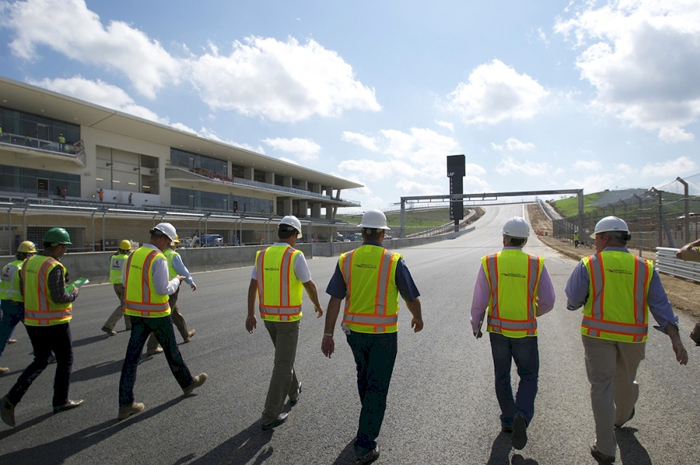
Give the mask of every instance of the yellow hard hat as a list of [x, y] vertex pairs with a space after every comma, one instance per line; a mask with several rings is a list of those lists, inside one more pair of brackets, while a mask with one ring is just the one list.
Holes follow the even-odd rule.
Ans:
[[24, 241], [19, 244], [17, 251], [23, 253], [35, 253], [37, 252], [36, 247], [34, 243], [30, 241]]
[[172, 242], [172, 243], [177, 244], [181, 243], [180, 242], [179, 237], [176, 233], [175, 236]]
[[131, 243], [129, 240], [125, 239], [121, 241], [119, 248], [121, 250], [130, 250], [131, 248]]

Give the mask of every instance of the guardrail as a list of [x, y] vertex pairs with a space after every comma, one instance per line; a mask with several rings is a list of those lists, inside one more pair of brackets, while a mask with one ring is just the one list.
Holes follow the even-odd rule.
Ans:
[[686, 261], [676, 258], [675, 254], [680, 249], [661, 247], [657, 247], [655, 265], [658, 271], [664, 273], [694, 281], [700, 283], [700, 262], [696, 262]]

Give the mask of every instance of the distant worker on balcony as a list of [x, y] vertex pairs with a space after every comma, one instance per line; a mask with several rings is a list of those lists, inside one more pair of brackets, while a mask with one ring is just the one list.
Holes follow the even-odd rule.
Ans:
[[596, 254], [583, 258], [574, 269], [566, 284], [567, 308], [573, 311], [583, 306], [581, 329], [587, 375], [591, 386], [590, 393], [596, 433], [596, 443], [590, 446], [590, 454], [601, 463], [614, 463], [617, 445], [615, 428], [620, 428], [634, 417], [639, 391], [636, 375], [640, 363], [645, 357], [649, 311], [659, 325], [654, 327], [669, 336], [676, 359], [682, 366], [688, 363], [688, 355], [679, 336], [679, 319], [674, 313], [653, 262], [637, 257], [629, 252], [626, 245], [631, 238], [627, 223], [616, 216], [607, 216], [598, 221], [591, 237], [595, 239]]
[[72, 302], [76, 300], [80, 290], [75, 286], [66, 286], [66, 268], [60, 261], [71, 242], [69, 234], [64, 228], [51, 228], [43, 236], [44, 251], [25, 260], [21, 272], [21, 286], [25, 303], [24, 323], [33, 347], [34, 361], [25, 369], [7, 395], [0, 400], [0, 418], [10, 426], [15, 426], [14, 410], [35, 380], [48, 365], [53, 350], [57, 363], [53, 387], [53, 412], [57, 413], [78, 407], [83, 404], [83, 400], [72, 401], [68, 397], [73, 359], [73, 355], [70, 322], [72, 318]]
[[58, 146], [59, 152], [64, 152], [65, 150], [66, 138], [62, 135], [64, 134], [59, 134], [58, 141]]
[[[3, 267], [0, 285], [0, 297], [2, 301], [0, 305], [2, 318], [0, 321], [0, 358], [17, 324], [23, 320], [24, 316], [24, 299], [21, 291], [20, 282], [20, 275], [22, 267], [26, 259], [36, 254], [36, 248], [34, 243], [30, 241], [25, 241], [20, 243], [17, 250], [16, 259]], [[0, 374], [7, 373], [10, 369], [6, 367], [0, 367]]]
[[124, 293], [123, 274], [124, 266], [131, 252], [131, 242], [126, 239], [121, 241], [118, 251], [113, 254], [110, 258], [110, 269], [109, 282], [113, 284], [114, 290], [119, 300], [119, 304], [104, 324], [101, 330], [111, 336], [118, 334], [114, 330], [115, 325], [123, 316], [125, 321], [125, 326], [127, 331], [131, 331], [131, 324], [130, 317], [124, 314], [123, 308], [124, 300]]
[[[169, 248], [163, 251], [167, 261], [169, 273], [169, 280], [179, 275], [185, 277], [184, 281], [191, 286], [192, 291], [196, 291], [197, 287], [189, 271], [183, 262], [181, 256], [176, 250], [180, 243], [177, 233], [174, 240], [170, 244]], [[169, 296], [169, 304], [171, 311], [171, 318], [175, 326], [181, 334], [184, 343], [189, 343], [191, 338], [195, 333], [195, 329], [189, 330], [177, 304], [180, 287], [178, 284], [178, 288], [174, 293]], [[151, 334], [147, 344], [147, 355], [154, 355], [163, 351], [163, 349], [159, 347], [158, 342], [154, 334]]]
[[104, 193], [102, 188], [101, 187], [98, 191], [99, 201], [102, 202], [104, 197]]

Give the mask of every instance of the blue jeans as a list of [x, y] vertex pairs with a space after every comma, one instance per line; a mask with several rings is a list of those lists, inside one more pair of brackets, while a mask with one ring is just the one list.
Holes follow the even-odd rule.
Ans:
[[[498, 402], [502, 413], [500, 418], [503, 425], [512, 426], [513, 418], [518, 413], [522, 414], [529, 425], [534, 415], [534, 403], [538, 387], [539, 357], [537, 337], [510, 338], [496, 333], [489, 333], [494, 365], [495, 379], [495, 389]], [[511, 383], [511, 360], [515, 361], [518, 375], [520, 379], [516, 395], [514, 399]]]
[[357, 371], [357, 385], [362, 407], [360, 415], [356, 440], [354, 444], [356, 451], [360, 448], [368, 450], [374, 449], [377, 445], [376, 440], [380, 431], [386, 408], [386, 400], [397, 353], [397, 333], [371, 334], [352, 332], [346, 337], [355, 359]]
[[23, 321], [24, 313], [24, 306], [23, 302], [16, 302], [8, 300], [3, 300], [1, 304], [2, 314], [2, 318], [0, 321], [0, 357], [2, 356], [8, 340], [9, 340], [17, 324]]
[[188, 368], [185, 364], [176, 342], [172, 322], [169, 316], [154, 318], [147, 318], [131, 316], [131, 333], [122, 370], [119, 387], [119, 407], [132, 405], [134, 400], [133, 389], [136, 379], [137, 366], [144, 346], [149, 335], [153, 332], [158, 342], [164, 350], [164, 354], [170, 367], [171, 371], [181, 388], [186, 388], [193, 382], [193, 378]]
[[56, 370], [54, 380], [54, 393], [52, 405], [57, 406], [65, 404], [68, 400], [68, 395], [73, 358], [71, 332], [69, 323], [46, 326], [26, 326], [27, 333], [31, 341], [34, 353], [34, 360], [23, 372], [15, 384], [7, 395], [8, 400], [16, 406], [34, 381], [48, 365], [52, 351], [56, 357]]

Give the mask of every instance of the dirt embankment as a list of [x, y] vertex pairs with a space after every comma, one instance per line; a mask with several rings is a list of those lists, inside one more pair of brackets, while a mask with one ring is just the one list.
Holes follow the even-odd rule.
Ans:
[[[700, 319], [700, 284], [687, 280], [664, 274], [659, 274], [670, 301], [675, 310], [688, 314]], [[595, 249], [587, 246], [574, 247], [573, 243], [569, 241], [552, 237], [552, 223], [543, 212], [539, 205], [533, 204], [527, 206], [529, 218], [533, 230], [548, 233], [538, 237], [542, 242], [561, 253], [575, 259], [579, 259], [590, 254], [595, 253]], [[655, 253], [648, 251], [642, 251], [642, 257], [649, 259], [655, 259]], [[638, 254], [638, 250], [630, 249], [631, 253]]]

